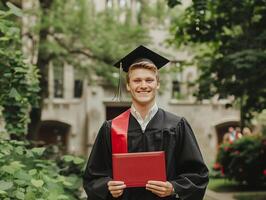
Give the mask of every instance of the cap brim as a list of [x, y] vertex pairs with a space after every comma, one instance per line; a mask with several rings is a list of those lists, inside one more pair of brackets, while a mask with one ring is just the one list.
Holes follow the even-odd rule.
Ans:
[[123, 71], [128, 72], [130, 66], [136, 62], [138, 60], [142, 59], [146, 59], [152, 61], [153, 64], [159, 69], [168, 63], [169, 61], [168, 59], [164, 57], [145, 47], [141, 45], [135, 49], [128, 54], [120, 60], [114, 64], [115, 67], [120, 68], [120, 64], [122, 64]]

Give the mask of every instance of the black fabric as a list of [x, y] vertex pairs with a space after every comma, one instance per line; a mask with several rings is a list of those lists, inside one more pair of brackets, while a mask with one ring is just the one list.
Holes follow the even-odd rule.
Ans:
[[[160, 108], [156, 114], [149, 123], [144, 133], [142, 131], [140, 126], [135, 118], [130, 114], [128, 133], [128, 152], [165, 151], [166, 159], [167, 180], [172, 183], [176, 192], [182, 200], [202, 200], [208, 183], [208, 170], [204, 162], [193, 132], [187, 121], [183, 118], [178, 117], [161, 109]], [[112, 173], [111, 140], [110, 136], [111, 120], [103, 124], [99, 132], [90, 156], [87, 165], [84, 176], [84, 188], [88, 196], [88, 200], [109, 200], [113, 199], [108, 190], [107, 186], [107, 182], [112, 179]], [[161, 198], [142, 188], [126, 188], [122, 196], [115, 199], [126, 200], [160, 200], [158, 199], [172, 200], [176, 198], [172, 196]]]
[[141, 45], [139, 46], [124, 57], [120, 60], [114, 64], [115, 67], [120, 68], [120, 63], [122, 63], [122, 65], [123, 71], [128, 72], [130, 66], [134, 63], [138, 62], [142, 60], [145, 60], [149, 62], [152, 62], [158, 69], [162, 67], [169, 62], [169, 60], [162, 56], [149, 49], [148, 48]]

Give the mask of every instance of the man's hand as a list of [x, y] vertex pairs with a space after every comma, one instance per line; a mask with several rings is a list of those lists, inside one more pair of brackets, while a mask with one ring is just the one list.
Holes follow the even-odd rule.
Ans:
[[148, 183], [146, 185], [146, 189], [150, 191], [156, 195], [160, 197], [166, 197], [172, 195], [173, 191], [173, 187], [171, 183], [167, 181], [168, 182], [156, 181], [148, 181]]
[[123, 194], [124, 188], [126, 188], [126, 184], [125, 186], [124, 182], [120, 181], [110, 181], [106, 184], [108, 185], [108, 189], [113, 197], [116, 198], [117, 198]]

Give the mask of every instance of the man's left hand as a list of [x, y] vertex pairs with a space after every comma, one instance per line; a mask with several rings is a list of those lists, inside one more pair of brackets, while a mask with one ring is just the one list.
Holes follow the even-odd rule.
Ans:
[[146, 185], [146, 189], [150, 191], [156, 195], [160, 197], [165, 197], [169, 196], [173, 194], [173, 186], [170, 182], [166, 181], [168, 182], [156, 181], [148, 181], [148, 183]]

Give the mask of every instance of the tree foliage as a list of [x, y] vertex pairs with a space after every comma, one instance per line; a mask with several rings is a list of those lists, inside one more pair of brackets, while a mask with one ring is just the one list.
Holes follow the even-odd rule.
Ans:
[[181, 1], [179, 0], [167, 0], [167, 3], [170, 8], [172, 8], [176, 6], [177, 5], [181, 4]]
[[254, 113], [259, 112], [266, 108], [266, 71], [265, 69], [266, 61], [266, 0], [223, 1], [221, 0], [216, 1], [208, 0], [194, 0], [192, 5], [186, 9], [185, 14], [177, 21], [173, 23], [172, 30], [175, 35], [174, 43], [179, 46], [183, 44], [204, 44], [205, 48], [198, 58], [200, 68], [202, 73], [199, 79], [199, 91], [197, 95], [199, 99], [209, 98], [217, 94], [222, 98], [234, 96], [236, 101], [240, 106], [241, 112], [241, 122], [248, 122], [254, 115]]
[[[58, 63], [68, 63], [74, 67], [85, 71], [84, 76], [90, 79], [95, 74], [105, 79], [109, 86], [113, 86], [118, 82], [117, 77], [113, 74], [117, 72], [112, 65], [115, 61], [138, 44], [147, 41], [147, 32], [143, 31], [142, 27], [138, 25], [134, 26], [130, 24], [121, 22], [117, 17], [114, 9], [107, 9], [100, 13], [95, 12], [91, 2], [86, 0], [70, 0], [66, 3], [60, 0], [55, 0], [47, 1], [39, 0], [40, 6], [38, 10], [29, 11], [37, 14], [39, 20], [35, 30], [31, 34], [37, 34], [39, 39], [36, 44], [38, 53], [37, 65], [40, 70], [40, 84], [41, 90], [39, 94], [40, 98], [40, 106], [47, 93], [47, 79], [48, 75], [47, 70], [49, 63], [57, 62]], [[40, 122], [41, 114], [41, 109], [34, 109], [31, 114], [32, 123], [29, 125], [30, 135], [34, 135]]]
[[[40, 29], [40, 34], [45, 31], [46, 37], [39, 44], [39, 56], [43, 60], [51, 61], [56, 60], [62, 60], [71, 64], [75, 67], [81, 67], [87, 69], [90, 75], [95, 72], [107, 79], [111, 77], [107, 72], [111, 74], [115, 71], [110, 66], [127, 51], [132, 49], [137, 44], [147, 41], [147, 34], [140, 25], [133, 26], [130, 24], [119, 21], [115, 12], [113, 9], [107, 9], [99, 13], [95, 13], [91, 4], [85, 0], [71, 0], [66, 3], [59, 0], [54, 0], [48, 5], [41, 4]], [[105, 69], [108, 64], [109, 70]]]
[[6, 126], [5, 128], [8, 133], [17, 135], [19, 137], [23, 137], [27, 131], [26, 128], [29, 121], [29, 117], [28, 113], [31, 106], [36, 105], [38, 99], [37, 95], [38, 89], [39, 91], [38, 72], [37, 67], [24, 62], [24, 58], [21, 51], [21, 45], [20, 30], [15, 20], [14, 15], [21, 16], [21, 11], [12, 4], [7, 4], [9, 8], [7, 11], [1, 10], [0, 15], [0, 72], [1, 76], [0, 83], [0, 106], [3, 107], [2, 114], [4, 118]]

